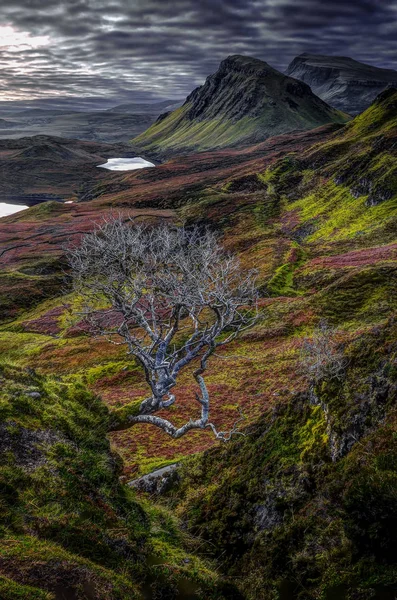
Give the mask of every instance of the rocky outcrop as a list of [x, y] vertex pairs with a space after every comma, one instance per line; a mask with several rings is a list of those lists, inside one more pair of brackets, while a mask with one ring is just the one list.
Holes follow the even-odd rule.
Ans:
[[[19, 427], [15, 421], [11, 421], [0, 424], [0, 454], [7, 453], [13, 453], [15, 464], [29, 473], [40, 467], [47, 464], [46, 449], [57, 443], [66, 441], [63, 435], [50, 430], [30, 430], [23, 427]], [[31, 398], [36, 399], [40, 392], [26, 392]]]
[[246, 117], [256, 118], [261, 116], [264, 110], [280, 110], [285, 103], [287, 109], [298, 110], [300, 106], [300, 100], [310, 99], [318, 112], [330, 110], [316, 98], [307, 85], [303, 83], [284, 76], [265, 62], [251, 58], [236, 55], [229, 57], [222, 62], [217, 72], [208, 77], [204, 85], [196, 89], [187, 97], [185, 105], [190, 105], [187, 117], [191, 120], [200, 120], [218, 117], [221, 114], [226, 117], [236, 121]]
[[177, 463], [176, 463], [156, 470], [148, 474], [129, 482], [128, 485], [137, 490], [153, 495], [161, 495], [167, 492], [178, 482], [179, 476], [177, 470]]
[[382, 69], [359, 62], [347, 57], [313, 55], [304, 53], [293, 60], [288, 67], [286, 72], [289, 76], [297, 78], [310, 86], [313, 92], [333, 107], [351, 114], [358, 114], [365, 110], [382, 91], [389, 86], [397, 86], [397, 71], [390, 69]]

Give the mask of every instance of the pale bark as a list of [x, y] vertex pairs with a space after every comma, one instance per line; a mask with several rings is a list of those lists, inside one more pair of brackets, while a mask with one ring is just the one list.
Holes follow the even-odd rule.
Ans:
[[[67, 251], [72, 269], [74, 289], [83, 304], [82, 315], [95, 334], [107, 336], [110, 341], [126, 345], [128, 354], [132, 355], [142, 367], [151, 393], [141, 404], [137, 415], [135, 407], [131, 414], [124, 413], [121, 420], [115, 416], [111, 421], [112, 430], [124, 429], [140, 423], [152, 424], [160, 428], [173, 438], [179, 438], [190, 430], [210, 428], [218, 439], [226, 440], [237, 431], [219, 433], [209, 420], [210, 398], [202, 375], [206, 369], [208, 360], [218, 346], [224, 345], [253, 323], [257, 317], [256, 306], [255, 273], [250, 271], [243, 273], [236, 258], [225, 252], [210, 232], [201, 233], [197, 228], [190, 231], [165, 226], [150, 228], [117, 219], [109, 219], [94, 231], [84, 237], [80, 245]], [[170, 408], [175, 402], [174, 390], [180, 371], [199, 361], [200, 366], [193, 374], [200, 390], [196, 397], [201, 407], [201, 416], [177, 428], [169, 421], [155, 414], [160, 410]]]

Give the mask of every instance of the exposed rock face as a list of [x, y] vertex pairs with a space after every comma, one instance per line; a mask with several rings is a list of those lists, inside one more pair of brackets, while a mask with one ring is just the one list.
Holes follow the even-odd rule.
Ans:
[[275, 111], [286, 109], [298, 110], [304, 99], [310, 100], [318, 112], [327, 112], [327, 107], [315, 97], [307, 85], [284, 76], [265, 62], [255, 59], [236, 55], [229, 57], [222, 62], [217, 72], [208, 77], [204, 85], [194, 90], [188, 97], [185, 104], [192, 104], [187, 116], [191, 120], [215, 118], [221, 114], [236, 121], [245, 117], [259, 118], [265, 110]]
[[177, 470], [177, 464], [172, 464], [159, 469], [132, 481], [128, 483], [129, 486], [152, 495], [161, 495], [170, 490], [173, 486], [177, 484], [179, 477]]
[[359, 62], [347, 57], [313, 55], [304, 53], [293, 60], [288, 67], [286, 72], [289, 76], [294, 77], [308, 84], [313, 92], [333, 107], [351, 114], [357, 114], [363, 112], [373, 101], [379, 93], [389, 86], [397, 86], [397, 71], [389, 69], [382, 69]]
[[330, 107], [313, 93], [307, 84], [284, 75], [261, 60], [237, 55], [229, 57], [222, 62], [217, 72], [207, 78], [206, 82], [191, 93], [182, 107], [169, 114], [162, 115], [152, 127], [133, 141], [134, 145], [151, 150], [183, 150], [194, 149], [198, 150], [245, 145], [262, 141], [272, 136], [296, 130], [308, 130], [330, 122], [344, 122], [347, 118], [338, 111]]

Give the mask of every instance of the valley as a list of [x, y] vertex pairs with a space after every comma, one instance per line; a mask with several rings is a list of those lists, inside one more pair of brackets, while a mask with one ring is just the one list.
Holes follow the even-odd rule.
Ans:
[[[126, 157], [118, 160], [132, 161], [136, 155], [128, 144], [110, 144], [80, 141], [50, 136], [35, 136], [11, 140], [0, 140], [0, 198], [10, 204], [24, 204], [30, 206], [47, 201], [64, 201], [80, 199], [102, 181], [111, 178], [113, 168], [97, 168], [116, 157]], [[149, 166], [154, 163], [146, 163], [142, 166]]]
[[127, 142], [133, 135], [137, 135], [150, 126], [163, 111], [178, 106], [178, 100], [169, 100], [151, 104], [125, 104], [104, 110], [78, 110], [71, 108], [30, 108], [22, 107], [15, 111], [0, 103], [0, 139], [17, 139], [39, 135], [48, 136], [54, 136], [95, 142], [116, 143]]

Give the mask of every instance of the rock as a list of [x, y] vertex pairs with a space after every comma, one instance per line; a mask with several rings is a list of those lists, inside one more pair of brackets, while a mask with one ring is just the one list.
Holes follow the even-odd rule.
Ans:
[[257, 530], [261, 531], [268, 530], [272, 530], [276, 526], [283, 522], [283, 514], [278, 510], [276, 506], [276, 502], [277, 498], [273, 498], [269, 496], [264, 503], [260, 504], [255, 507], [254, 521], [254, 525]]
[[34, 399], [40, 399], [41, 397], [41, 393], [37, 391], [30, 391], [32, 392], [27, 392], [26, 395]]
[[140, 491], [153, 495], [161, 495], [165, 493], [178, 483], [179, 479], [179, 475], [177, 471], [178, 463], [174, 463], [129, 482], [128, 485]]
[[18, 425], [12, 421], [0, 424], [0, 454], [9, 453], [13, 454], [16, 465], [22, 468], [27, 472], [31, 472], [38, 468], [46, 463], [46, 448], [57, 443], [66, 441], [62, 435], [50, 430], [30, 430]]
[[379, 204], [392, 198], [394, 194], [393, 190], [386, 188], [382, 188], [378, 185], [369, 195], [366, 202], [366, 206], [375, 206]]

